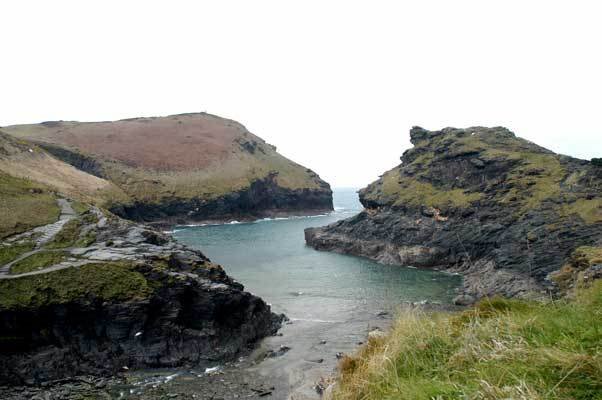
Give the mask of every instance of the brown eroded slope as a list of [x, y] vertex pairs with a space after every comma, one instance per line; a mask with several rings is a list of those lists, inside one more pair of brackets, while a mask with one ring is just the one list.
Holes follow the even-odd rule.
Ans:
[[113, 183], [82, 171], [52, 156], [41, 147], [22, 139], [16, 139], [0, 130], [0, 172], [10, 176], [42, 184], [57, 192], [81, 201], [96, 203], [102, 204], [109, 199], [127, 200], [127, 195]]
[[127, 194], [130, 199], [111, 199], [111, 209], [125, 217], [144, 220], [174, 220], [183, 221], [226, 218], [257, 217], [282, 213], [303, 213], [309, 211], [324, 211], [333, 209], [330, 187], [312, 171], [280, 155], [274, 147], [250, 132], [238, 122], [203, 113], [146, 118], [137, 118], [111, 122], [47, 122], [39, 124], [10, 126], [3, 129], [14, 136], [36, 142], [57, 157], [78, 168], [112, 182]]
[[219, 162], [229, 157], [235, 139], [240, 136], [250, 136], [251, 140], [262, 140], [247, 132], [243, 126], [235, 122], [203, 114], [195, 114], [170, 116], [162, 118], [137, 118], [112, 122], [92, 122], [86, 123], [63, 121], [8, 127], [4, 129], [14, 135], [69, 147], [91, 155], [122, 162], [129, 166], [162, 171], [188, 171], [206, 168], [214, 162]]

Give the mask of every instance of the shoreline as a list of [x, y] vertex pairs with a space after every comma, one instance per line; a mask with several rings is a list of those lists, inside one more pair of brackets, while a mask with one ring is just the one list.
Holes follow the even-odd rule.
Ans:
[[284, 210], [276, 210], [250, 215], [237, 215], [233, 214], [217, 218], [203, 219], [194, 219], [172, 218], [156, 221], [140, 222], [149, 227], [162, 231], [170, 231], [177, 227], [187, 227], [217, 225], [224, 225], [234, 223], [252, 223], [264, 220], [271, 220], [295, 218], [326, 216], [336, 211], [334, 208], [332, 209], [315, 209], [288, 211]]
[[[194, 367], [164, 368], [128, 371], [105, 377], [89, 376], [78, 376], [51, 382], [42, 386], [0, 386], [0, 395], [7, 400], [20, 400], [25, 396], [54, 399], [65, 398], [78, 398], [84, 396], [103, 396], [107, 398], [123, 398], [133, 400], [175, 398], [219, 399], [230, 400], [245, 398], [282, 400], [287, 399], [320, 400], [321, 396], [317, 389], [318, 383], [331, 382], [337, 375], [338, 356], [334, 353], [353, 355], [367, 341], [371, 333], [377, 331], [387, 335], [395, 319], [397, 312], [382, 315], [376, 314], [371, 317], [367, 325], [359, 324], [347, 333], [350, 337], [345, 348], [313, 338], [298, 337], [299, 341], [290, 341], [296, 330], [306, 331], [309, 327], [301, 321], [285, 324], [276, 335], [263, 338], [251, 353], [235, 362], [216, 365], [217, 370]], [[449, 304], [401, 302], [398, 307], [399, 311], [410, 307], [426, 314], [439, 312], [450, 313], [461, 311], [466, 308]], [[289, 350], [273, 355], [282, 346], [290, 346]], [[303, 341], [311, 343], [309, 350], [305, 348], [308, 344]]]

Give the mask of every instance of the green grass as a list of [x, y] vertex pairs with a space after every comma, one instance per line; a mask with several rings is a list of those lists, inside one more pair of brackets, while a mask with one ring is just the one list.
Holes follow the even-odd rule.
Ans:
[[20, 274], [40, 270], [59, 263], [65, 259], [65, 253], [58, 251], [44, 251], [35, 253], [11, 266], [10, 274]]
[[[385, 173], [381, 179], [382, 184], [382, 195], [394, 199], [393, 205], [427, 206], [431, 207], [444, 208], [449, 205], [461, 208], [467, 208], [472, 202], [481, 198], [481, 194], [474, 192], [470, 193], [460, 189], [447, 190], [438, 188], [427, 182], [420, 181], [414, 178], [406, 177], [401, 176], [398, 167]], [[374, 196], [379, 197], [381, 193], [371, 193], [366, 197], [370, 198]]]
[[94, 243], [96, 241], [97, 233], [97, 232], [93, 230], [89, 230], [88, 232], [77, 240], [74, 245], [77, 247], [87, 247]]
[[34, 249], [35, 244], [31, 241], [28, 241], [16, 244], [0, 246], [0, 266], [8, 263], [12, 261], [21, 255], [30, 251]]
[[35, 227], [52, 223], [58, 220], [60, 214], [60, 210], [57, 204], [55, 195], [44, 186], [25, 179], [12, 177], [0, 172], [0, 239], [16, 234], [27, 231]]
[[87, 300], [118, 301], [147, 298], [153, 291], [144, 276], [131, 264], [125, 263], [99, 263], [97, 264], [88, 264], [81, 267], [73, 267], [44, 274], [10, 279], [0, 280], [0, 308], [13, 310], [31, 308], [56, 304], [63, 304], [75, 300], [83, 302]]
[[57, 249], [70, 247], [75, 245], [79, 237], [80, 231], [81, 231], [82, 223], [78, 218], [74, 218], [66, 223], [65, 224], [52, 240], [52, 241], [48, 243], [46, 247], [50, 249]]
[[74, 211], [79, 215], [81, 215], [85, 213], [89, 210], [90, 210], [90, 205], [88, 204], [77, 201], [72, 201], [71, 205]]
[[484, 300], [473, 309], [459, 314], [436, 313], [428, 315], [414, 310], [402, 312], [389, 335], [383, 338], [372, 338], [356, 355], [342, 359], [335, 399], [425, 399], [523, 399], [527, 400], [582, 399], [602, 399], [602, 281], [597, 281], [591, 288], [580, 291], [575, 300], [541, 302], [498, 299]]
[[592, 224], [602, 222], [602, 198], [595, 198], [593, 199], [579, 199], [572, 203], [567, 205], [564, 205], [561, 211], [561, 215], [568, 216], [566, 215], [576, 214], [580, 217], [588, 224]]

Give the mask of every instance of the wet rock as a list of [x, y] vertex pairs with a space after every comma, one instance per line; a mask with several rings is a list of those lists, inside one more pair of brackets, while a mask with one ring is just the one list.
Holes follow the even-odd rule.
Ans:
[[467, 306], [472, 304], [475, 302], [475, 298], [469, 295], [458, 295], [451, 301], [456, 305], [463, 306]]
[[283, 345], [282, 345], [276, 350], [270, 350], [266, 353], [266, 357], [268, 358], [272, 358], [281, 356], [288, 352], [291, 348], [287, 346]]

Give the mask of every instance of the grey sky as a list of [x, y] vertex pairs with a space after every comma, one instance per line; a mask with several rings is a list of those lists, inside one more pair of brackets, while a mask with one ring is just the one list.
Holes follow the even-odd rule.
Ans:
[[403, 150], [409, 146], [408, 132], [412, 124], [435, 130], [446, 126], [504, 125], [519, 135], [561, 153], [583, 158], [602, 157], [601, 95], [602, 91], [601, 8], [595, 1], [501, 1], [428, 1], [412, 2], [364, 1], [218, 1], [214, 2], [152, 1], [35, 1], [1, 2], [0, 125], [51, 120], [105, 120], [198, 111], [205, 111], [238, 120], [290, 158], [315, 170], [334, 186], [362, 186], [398, 163]]

